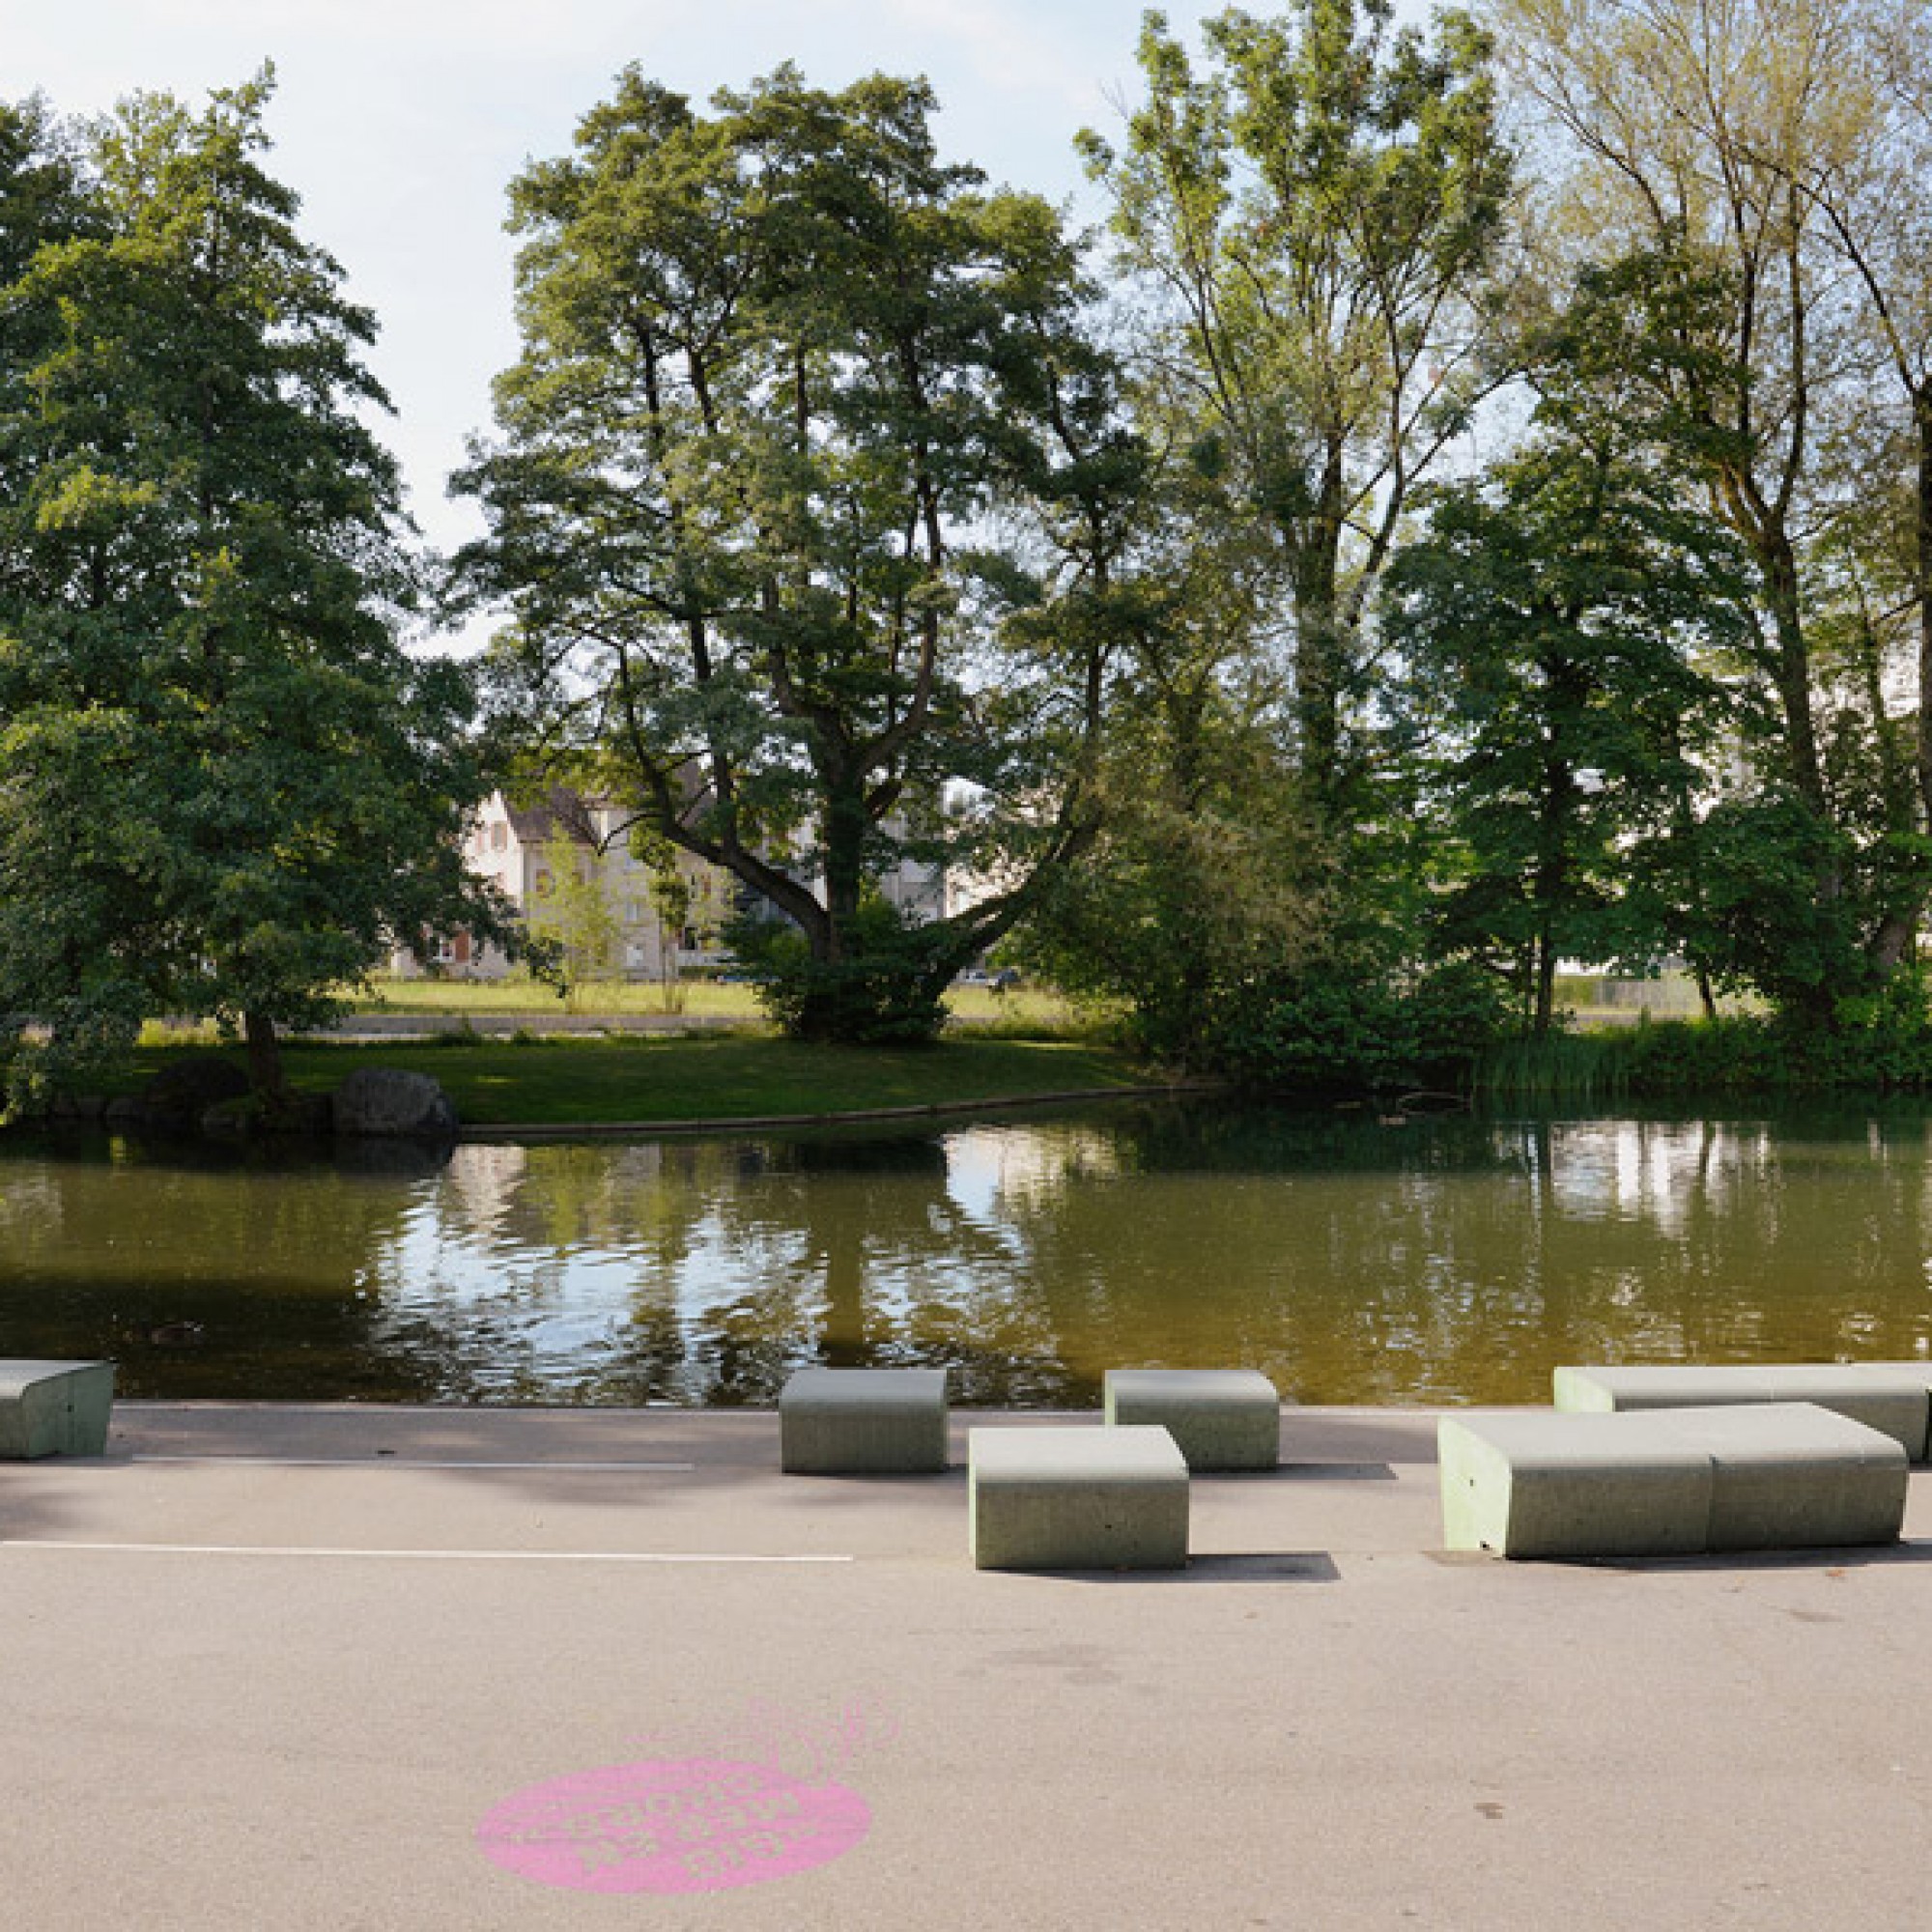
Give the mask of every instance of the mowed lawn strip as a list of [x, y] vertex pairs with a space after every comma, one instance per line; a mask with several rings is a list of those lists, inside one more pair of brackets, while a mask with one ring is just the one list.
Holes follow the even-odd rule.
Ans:
[[[448, 1091], [465, 1126], [556, 1125], [747, 1119], [1024, 1099], [1059, 1093], [1131, 1087], [1159, 1077], [1114, 1052], [1080, 1043], [967, 1038], [902, 1050], [811, 1045], [767, 1037], [670, 1036], [511, 1042], [290, 1045], [283, 1054], [288, 1077], [297, 1088], [327, 1092], [359, 1065], [403, 1068], [430, 1074]], [[144, 1079], [180, 1053], [207, 1048], [146, 1047], [138, 1054], [137, 1070]]]
[[[570, 1003], [562, 1002], [549, 989], [523, 979], [476, 981], [384, 979], [346, 995], [352, 1013], [463, 1015], [513, 1015], [529, 1018], [539, 1031], [543, 1020], [564, 1014], [661, 1017], [666, 1010], [663, 989], [652, 982], [594, 981], [581, 985]], [[958, 1021], [998, 1023], [1013, 1031], [1076, 1035], [1081, 1029], [1081, 1015], [1067, 1000], [1046, 988], [1027, 984], [1003, 993], [984, 985], [953, 984], [944, 998], [949, 1012]], [[759, 1026], [766, 1019], [753, 986], [694, 980], [681, 986], [681, 1012], [692, 1018], [729, 1019]]]

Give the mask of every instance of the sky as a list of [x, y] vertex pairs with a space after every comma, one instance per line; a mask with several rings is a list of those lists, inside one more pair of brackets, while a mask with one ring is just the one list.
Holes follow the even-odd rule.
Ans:
[[[1098, 212], [1071, 148], [1082, 126], [1113, 133], [1138, 90], [1133, 54], [1141, 11], [1135, 0], [0, 0], [0, 99], [41, 92], [67, 117], [99, 114], [134, 90], [164, 89], [195, 100], [274, 63], [277, 89], [268, 114], [271, 171], [303, 197], [302, 233], [343, 264], [350, 297], [376, 311], [383, 336], [370, 360], [399, 412], [383, 433], [403, 465], [412, 513], [430, 542], [447, 550], [480, 528], [474, 508], [446, 499], [443, 479], [463, 459], [466, 438], [489, 427], [489, 381], [517, 355], [510, 296], [513, 242], [502, 231], [506, 183], [529, 160], [565, 153], [575, 127], [627, 63], [698, 100], [792, 59], [811, 84], [835, 89], [870, 71], [926, 75], [942, 103], [935, 129], [947, 158], [980, 164], [993, 180]], [[1168, 0], [1163, 12], [1183, 32], [1218, 3]]]

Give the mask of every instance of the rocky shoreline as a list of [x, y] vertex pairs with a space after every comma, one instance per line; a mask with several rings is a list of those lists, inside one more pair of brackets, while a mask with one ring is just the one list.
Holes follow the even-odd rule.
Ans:
[[43, 1118], [51, 1123], [98, 1126], [123, 1131], [235, 1138], [265, 1134], [452, 1142], [461, 1127], [454, 1104], [441, 1085], [428, 1075], [398, 1069], [368, 1067], [354, 1070], [329, 1094], [287, 1094], [279, 1103], [267, 1104], [251, 1092], [245, 1073], [231, 1060], [212, 1054], [194, 1055], [161, 1070], [136, 1094], [111, 1096], [80, 1094], [57, 1097]]

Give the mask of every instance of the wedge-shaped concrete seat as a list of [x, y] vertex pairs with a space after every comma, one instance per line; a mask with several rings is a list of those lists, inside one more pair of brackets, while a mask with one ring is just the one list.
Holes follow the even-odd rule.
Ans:
[[1104, 1417], [1108, 1425], [1156, 1425], [1168, 1428], [1192, 1472], [1273, 1468], [1279, 1461], [1280, 1403], [1276, 1388], [1264, 1375], [1251, 1370], [1111, 1370], [1104, 1377]]
[[1673, 1407], [1801, 1402], [1815, 1404], [1894, 1437], [1916, 1463], [1925, 1462], [1932, 1451], [1932, 1362], [1833, 1364], [1566, 1366], [1555, 1369], [1553, 1394], [1557, 1409], [1577, 1412], [1633, 1411]]
[[1188, 1469], [1169, 1430], [1151, 1424], [1106, 1428], [975, 1428], [969, 1432], [969, 1494], [972, 1557], [977, 1568], [1001, 1570], [1172, 1569], [1185, 1565], [1188, 1534]]
[[104, 1361], [65, 1361], [0, 1359], [0, 1459], [18, 1460], [57, 1455], [97, 1456], [104, 1452], [113, 1401], [114, 1364]]
[[1905, 1452], [1892, 1437], [1814, 1404], [1763, 1404], [1610, 1413], [1538, 1411], [1442, 1418], [1437, 1433], [1445, 1540], [1450, 1549], [1489, 1548], [1513, 1558], [1658, 1555], [1887, 1543], [1898, 1537], [1909, 1477]]
[[916, 1369], [847, 1370], [815, 1368], [797, 1371], [786, 1382], [780, 1397], [781, 1469], [789, 1473], [910, 1473], [945, 1470], [948, 1461], [948, 1406], [945, 1370]]

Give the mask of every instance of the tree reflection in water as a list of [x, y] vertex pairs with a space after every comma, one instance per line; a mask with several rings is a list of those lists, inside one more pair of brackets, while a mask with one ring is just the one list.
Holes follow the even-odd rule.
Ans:
[[1108, 1366], [1240, 1364], [1263, 1368], [1287, 1394], [1311, 1402], [1540, 1401], [1561, 1360], [1894, 1357], [1932, 1352], [1927, 1109], [1752, 1117], [1446, 1118], [1391, 1127], [1364, 1115], [1122, 1105], [1094, 1113], [916, 1132], [460, 1148], [445, 1161], [392, 1151], [348, 1160], [298, 1152], [8, 1141], [0, 1151], [0, 1320], [11, 1354], [114, 1354], [128, 1394], [720, 1405], [769, 1402], [796, 1365], [946, 1364], [963, 1405], [1090, 1406]]

